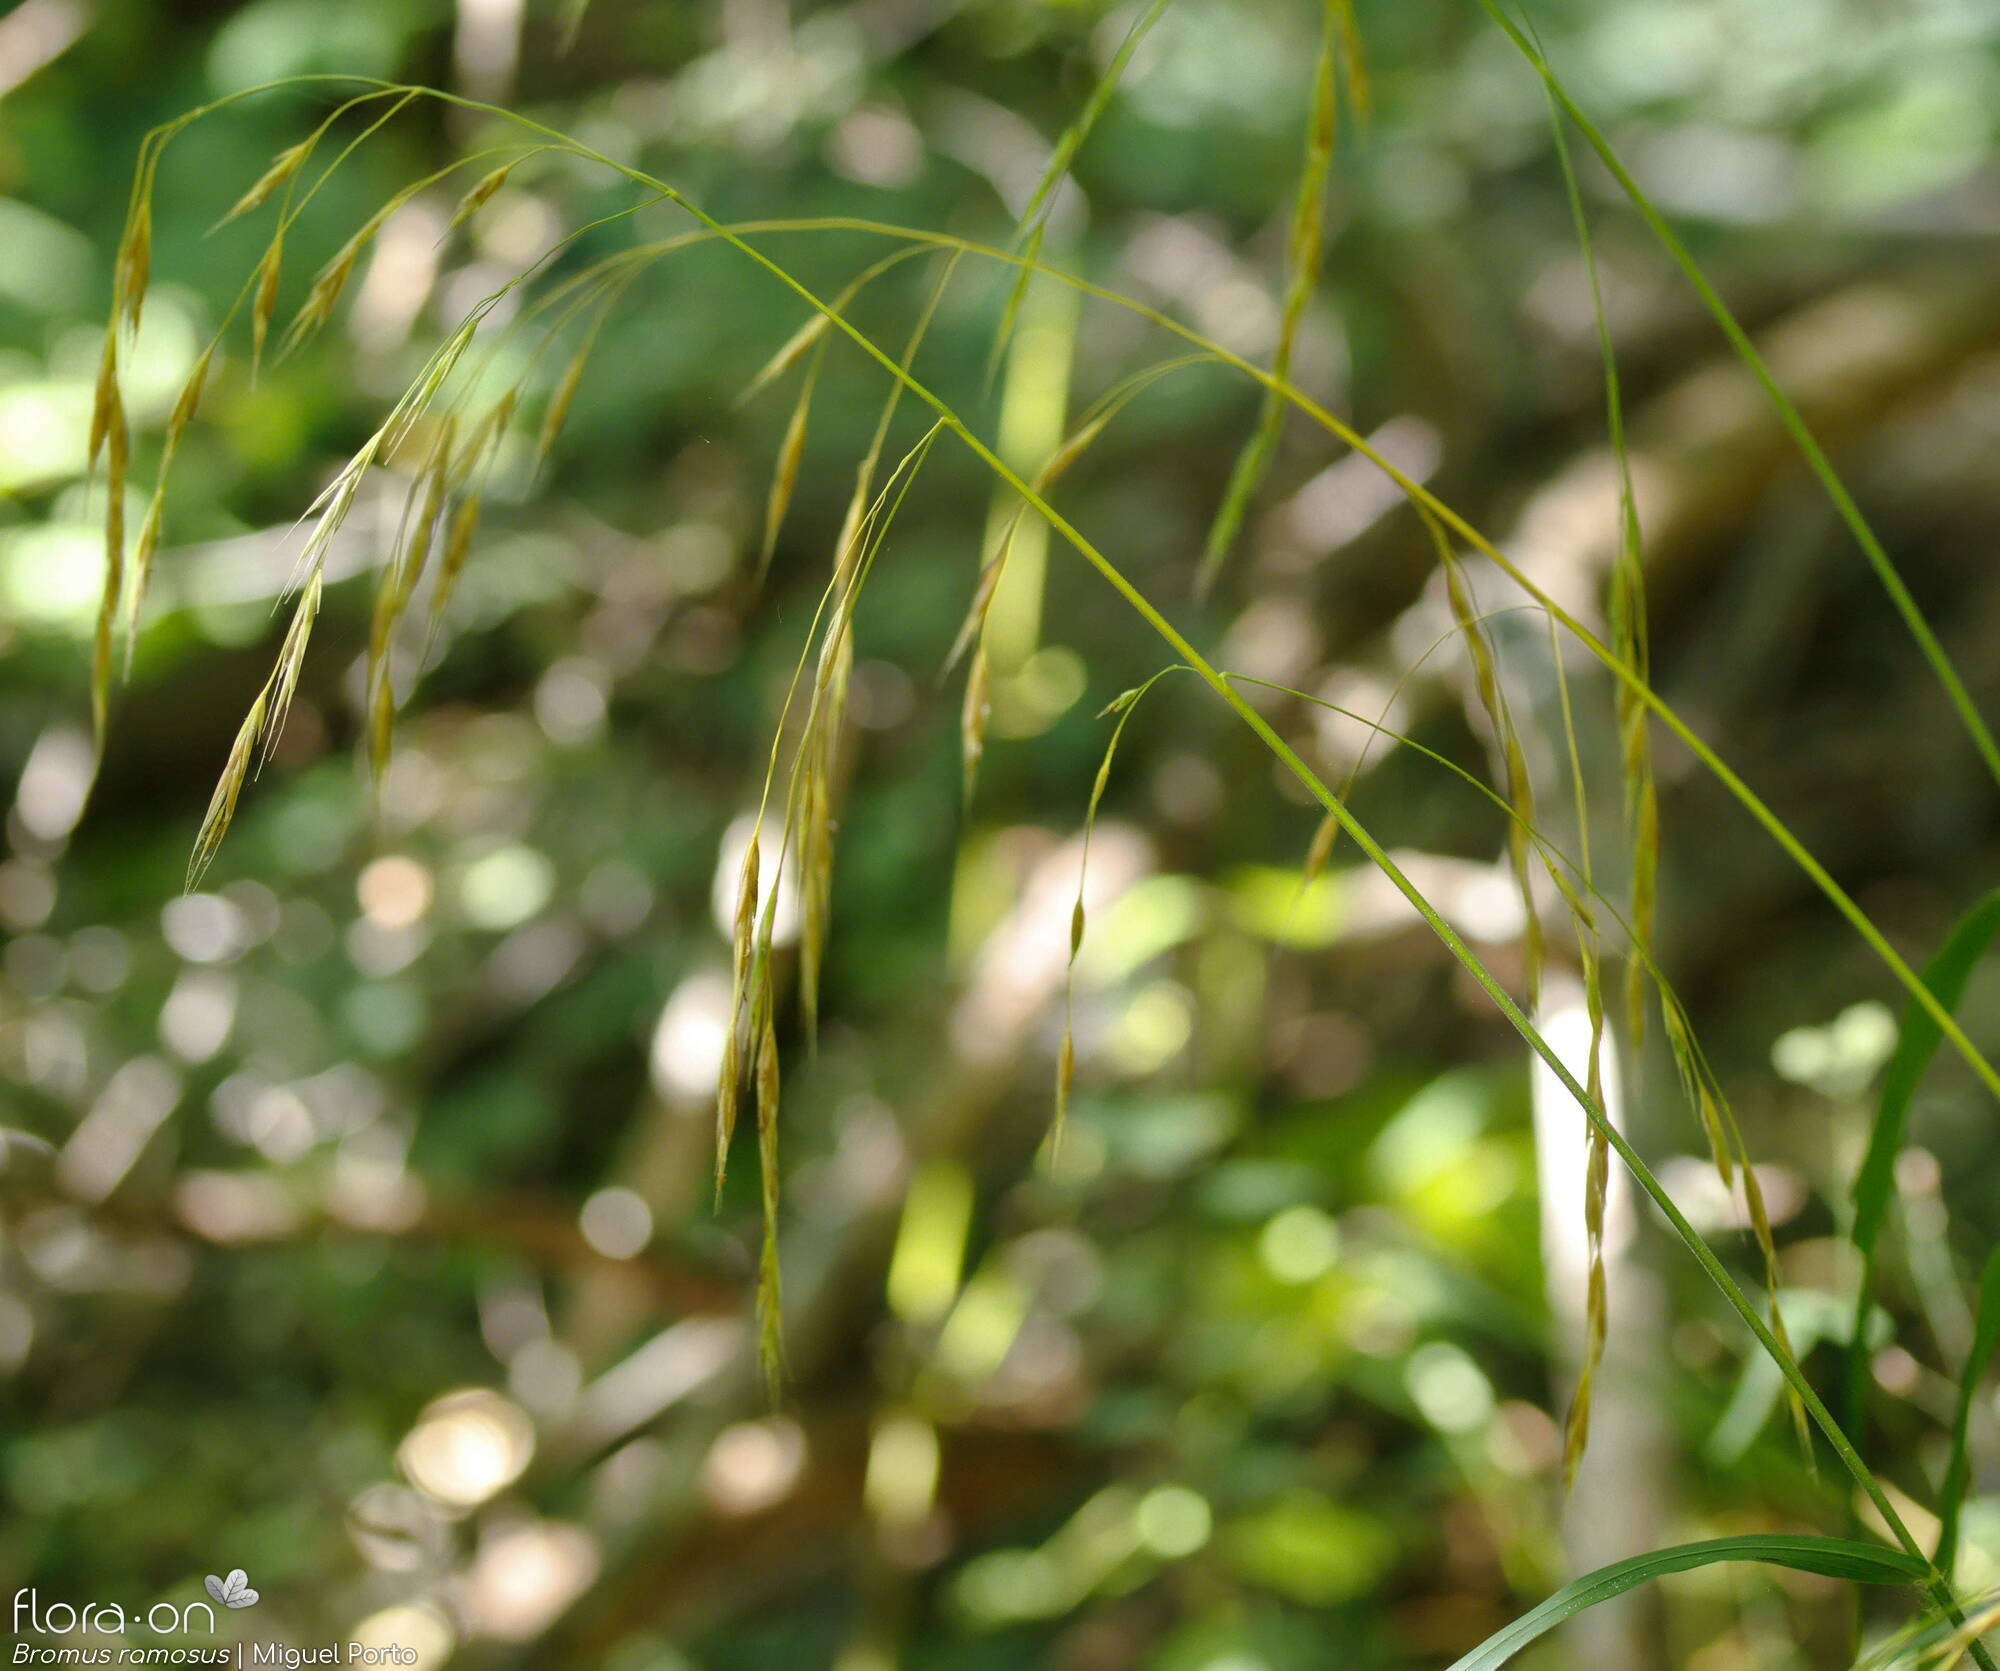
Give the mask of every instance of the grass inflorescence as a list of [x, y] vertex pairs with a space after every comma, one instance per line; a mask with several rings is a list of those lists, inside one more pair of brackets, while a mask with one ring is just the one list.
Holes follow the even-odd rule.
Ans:
[[[1605, 1200], [1612, 1158], [1623, 1164], [1782, 1375], [1805, 1443], [1816, 1429], [1901, 1548], [1885, 1577], [1918, 1585], [1942, 1616], [1959, 1618], [1948, 1580], [1960, 1505], [1968, 1486], [1962, 1399], [1941, 1546], [1924, 1553], [1859, 1451], [1859, 1393], [1837, 1422], [1798, 1362], [1776, 1306], [1779, 1267], [1769, 1216], [1728, 1098], [1657, 960], [1653, 940], [1661, 836], [1652, 729], [1662, 727], [1712, 774], [1850, 923], [1910, 998], [1904, 1036], [1923, 1058], [1946, 1041], [1997, 1096], [2000, 1076], [1953, 1018], [1956, 991], [1935, 967], [1918, 974], [1792, 832], [1652, 686], [1647, 640], [1644, 553], [1624, 433], [1618, 370], [1565, 126], [1575, 126], [1681, 265], [1820, 476], [1996, 778], [2000, 753], [1874, 534], [1719, 296], [1571, 97], [1529, 34], [1482, 0], [1543, 82], [1595, 314], [1619, 507], [1604, 637], [1567, 612], [1485, 536], [1291, 380], [1296, 340], [1319, 281], [1340, 108], [1360, 119], [1369, 94], [1349, 0], [1324, 0], [1303, 165], [1290, 219], [1276, 347], [1265, 370], [1163, 313], [1041, 259], [1054, 196], [1167, 0], [1138, 13], [1076, 122], [1062, 135], [1006, 246], [849, 218], [724, 225], [661, 180], [529, 119], [454, 95], [366, 81], [238, 195], [222, 223], [276, 209], [272, 233], [166, 419], [158, 478], [130, 551], [123, 507], [133, 444], [120, 386], [121, 353], [141, 315], [150, 274], [152, 190], [162, 156], [177, 132], [249, 94], [235, 95], [159, 129], [142, 146], [117, 266], [87, 446], [106, 469], [105, 582], [93, 642], [90, 696], [99, 748], [109, 721], [121, 631], [129, 651], [165, 526], [172, 463], [246, 313], [250, 376], [277, 326], [288, 233], [336, 168], [383, 126], [422, 101], [443, 100], [517, 134], [404, 187], [353, 230], [316, 274], [278, 342], [289, 353], [334, 318], [359, 259], [392, 213], [461, 170], [483, 165], [448, 217], [455, 233], [541, 155], [559, 155], [623, 178], [638, 198], [593, 227], [664, 201], [690, 213], [694, 227], [554, 274], [582, 227], [465, 313], [376, 428], [307, 510], [282, 644], [232, 743], [190, 859], [190, 886], [216, 857], [248, 783], [283, 731], [325, 595], [327, 549], [376, 471], [405, 477], [404, 511], [377, 568], [365, 663], [365, 756], [378, 777], [391, 758], [397, 708], [437, 643], [476, 541], [488, 479], [515, 440], [540, 469], [554, 452], [607, 320], [642, 272], [699, 242], [727, 244], [805, 315], [743, 391], [746, 401], [799, 376], [772, 470], [755, 567], [759, 579], [773, 560], [807, 458], [815, 392], [832, 349], [847, 345], [888, 380], [773, 740], [731, 913], [729, 1009], [716, 1096], [715, 1167], [720, 1190], [745, 1090], [754, 1098], [763, 1242], [758, 1267], [758, 1359], [775, 1388], [782, 1373], [779, 1144], [786, 1008], [772, 943], [781, 876], [796, 877], [802, 924], [796, 983], [801, 1036], [814, 1038], [822, 1007], [856, 607], [911, 485], [940, 439], [960, 443], [994, 476], [1007, 507], [970, 567], [967, 609], [943, 669], [966, 665], [960, 716], [963, 798], [972, 803], [987, 739], [993, 674], [986, 649], [994, 603], [1022, 528], [1043, 526], [1076, 551], [1157, 633], [1173, 660], [1239, 717], [1324, 810], [1302, 858], [1310, 881], [1344, 838], [1389, 879], [1573, 1098], [1583, 1118], [1589, 1258], [1583, 1357], [1563, 1450], [1566, 1475], [1582, 1456], [1606, 1333]], [[1065, 475], [1157, 378], [1193, 365], [1225, 366], [1258, 389], [1258, 412], [1194, 571], [1204, 589], [1217, 579], [1291, 416], [1374, 462], [1406, 498], [1436, 562], [1498, 787], [1423, 749], [1505, 813], [1509, 867], [1525, 908], [1520, 980], [1497, 977], [1378, 844], [1341, 791], [1332, 790], [1238, 687], [1254, 682], [1217, 669], [1052, 501]], [[1067, 286], [1092, 304], [1129, 310], [1188, 350], [1125, 378], [1087, 407], [1046, 460], [1016, 469], [915, 370], [942, 299], [965, 266], [997, 267], [1008, 279], [993, 343], [997, 367], [1032, 281]], [[1741, 1187], [1770, 1308], [1759, 1308], [1690, 1223], [1606, 1111], [1606, 1057], [1639, 1049], [1655, 1005], [1684, 1100], [1725, 1183]], [[1463, 561], [1483, 557], [1548, 624], [1578, 849], [1572, 858], [1546, 834], [1508, 672]], [[1598, 687], [1572, 689], [1563, 657], [1577, 653], [1609, 677], [1627, 872], [1620, 903], [1596, 871], [1575, 706]], [[1565, 923], [1587, 1002], [1590, 1042], [1581, 1068], [1556, 1054], [1533, 1022], [1548, 918]], [[778, 232], [887, 241], [891, 249], [823, 300], [758, 242]], [[936, 259], [926, 299], [900, 348], [881, 345], [850, 317], [856, 296], [901, 262]], [[1160, 675], [1120, 697], [1083, 818], [1083, 862], [1126, 727]], [[1078, 1068], [1069, 980], [1065, 980], [1051, 1135], [1060, 1136]], [[2000, 1332], [2000, 1297], [1984, 1303], [1964, 1400]], [[1856, 1239], [1867, 1263], [1882, 1212], [1865, 1178]], [[525, 369], [493, 388], [498, 342], [526, 339]], [[342, 119], [359, 111], [362, 125], [315, 177], [311, 165]], [[1067, 945], [1071, 974], [1088, 926], [1081, 874]], [[926, 425], [900, 454], [889, 444], [906, 401]], [[488, 316], [522, 286], [533, 299], [498, 326]], [[1623, 959], [1622, 1004], [1607, 1005], [1607, 964]], [[1418, 746], [1355, 714], [1370, 736]], [[1951, 1641], [1989, 1666], [1975, 1634]]]

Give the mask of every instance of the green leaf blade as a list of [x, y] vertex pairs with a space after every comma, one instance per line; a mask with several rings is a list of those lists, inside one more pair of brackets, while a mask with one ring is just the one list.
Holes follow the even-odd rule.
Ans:
[[1925, 1561], [1902, 1552], [1845, 1539], [1803, 1535], [1761, 1534], [1717, 1539], [1669, 1547], [1609, 1565], [1572, 1582], [1455, 1662], [1448, 1671], [1494, 1671], [1531, 1643], [1576, 1614], [1662, 1576], [1723, 1562], [1746, 1561], [1865, 1583], [1921, 1584], [1928, 1574]]

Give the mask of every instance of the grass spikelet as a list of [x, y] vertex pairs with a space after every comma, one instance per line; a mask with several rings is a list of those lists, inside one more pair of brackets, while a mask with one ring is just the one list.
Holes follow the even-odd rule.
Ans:
[[287, 356], [312, 334], [322, 327], [331, 314], [350, 277], [361, 247], [358, 240], [350, 240], [317, 274], [305, 300], [288, 327], [280, 347], [280, 358]]
[[573, 356], [553, 391], [546, 407], [538, 431], [534, 457], [537, 469], [545, 463], [566, 422], [584, 371], [588, 356], [588, 344]]
[[[1563, 1466], [1564, 1488], [1573, 1487], [1575, 1472], [1587, 1448], [1592, 1384], [1604, 1353], [1608, 1329], [1607, 1281], [1604, 1253], [1604, 1241], [1609, 1169], [1609, 1144], [1605, 1133], [1594, 1121], [1586, 1127], [1585, 1222], [1588, 1263], [1584, 1345], [1582, 1366], [1566, 1420]], [[1593, 936], [1584, 923], [1578, 922], [1578, 944], [1590, 1031], [1585, 1086], [1594, 1105], [1605, 1108], [1602, 1069], [1604, 1021], [1598, 958]]]
[[163, 525], [165, 489], [172, 462], [200, 404], [215, 349], [213, 341], [199, 355], [171, 409], [162, 444], [162, 455], [153, 492], [132, 554], [130, 579], [125, 585], [122, 618], [126, 668], [129, 672], [138, 618], [149, 583], [151, 569]]
[[742, 1073], [741, 1052], [737, 1028], [733, 1020], [726, 1035], [718, 1077], [716, 1129], [715, 1190], [719, 1201], [726, 1173], [729, 1146], [732, 1141], [738, 1113]]
[[125, 584], [120, 629], [124, 645], [124, 671], [129, 676], [139, 613], [147, 587], [163, 524], [163, 493], [157, 488], [149, 503], [134, 544], [130, 565], [130, 575]]
[[1544, 949], [1542, 929], [1531, 886], [1531, 847], [1527, 832], [1536, 827], [1534, 796], [1525, 756], [1501, 686], [1490, 640], [1465, 584], [1463, 572], [1445, 530], [1427, 510], [1421, 517], [1434, 542], [1454, 622], [1463, 633], [1474, 676], [1475, 694], [1491, 728], [1495, 747], [1500, 751], [1508, 800], [1518, 816], [1509, 825], [1508, 842], [1510, 864], [1524, 909], [1524, 980], [1530, 1006], [1538, 994]]
[[[1286, 284], [1271, 371], [1280, 383], [1287, 379], [1301, 321], [1318, 282], [1324, 238], [1326, 186], [1331, 167], [1337, 129], [1336, 61], [1344, 0], [1327, 0], [1317, 61], [1305, 159], [1294, 207], [1286, 258]], [[1238, 457], [1207, 540], [1197, 575], [1197, 593], [1207, 595], [1231, 550], [1251, 501], [1276, 451], [1288, 405], [1275, 389], [1266, 389], [1251, 437]]]
[[983, 643], [974, 650], [968, 674], [961, 713], [962, 804], [970, 809], [984, 752], [990, 711], [990, 679], [988, 659]]
[[534, 454], [534, 467], [539, 470], [546, 462], [566, 422], [585, 369], [613, 304], [622, 292], [622, 284], [611, 291], [600, 305], [588, 331], [567, 365], [552, 393], [539, 426]]
[[459, 228], [500, 190], [520, 160], [516, 158], [495, 168], [479, 179], [465, 194], [446, 228], [447, 234]]
[[212, 227], [213, 231], [255, 210], [268, 200], [277, 189], [290, 181], [312, 152], [319, 136], [315, 134], [280, 151], [265, 172]]
[[1594, 1376], [1601, 1359], [1606, 1328], [1605, 1275], [1602, 1254], [1603, 1202], [1608, 1169], [1606, 1140], [1594, 1126], [1590, 1133], [1586, 1184], [1587, 1230], [1589, 1237], [1589, 1269], [1586, 1304], [1586, 1340], [1584, 1360], [1566, 1417], [1562, 1467], [1565, 1490], [1573, 1487], [1576, 1471], [1587, 1448]]
[[309, 638], [321, 604], [323, 585], [323, 570], [315, 567], [302, 590], [286, 632], [271, 683], [264, 739], [266, 761], [280, 740], [299, 681]]
[[982, 632], [1023, 512], [1018, 509], [1004, 527], [993, 554], [983, 567], [965, 618], [943, 664], [940, 677], [948, 677], [964, 654]]
[[809, 1044], [816, 1049], [819, 1012], [819, 979], [823, 961], [830, 904], [832, 861], [832, 792], [828, 779], [831, 767], [823, 760], [829, 745], [821, 733], [812, 746], [817, 759], [809, 766], [804, 788], [805, 805], [802, 838], [802, 899], [799, 974], [800, 1011]]
[[379, 790], [390, 760], [394, 729], [395, 707], [392, 679], [386, 661], [368, 684], [368, 707], [366, 719], [366, 745], [371, 778]]
[[387, 655], [395, 624], [405, 610], [428, 559], [449, 490], [456, 423], [451, 416], [440, 425], [419, 480], [423, 496], [403, 542], [384, 573], [376, 595], [368, 653], [370, 682]]
[[437, 580], [431, 597], [429, 631], [434, 638], [441, 625], [469, 551], [480, 513], [480, 495], [475, 491], [460, 504], [452, 520], [441, 555]]
[[1364, 49], [1352, 0], [1334, 0], [1334, 21], [1340, 44], [1343, 79], [1350, 107], [1358, 123], [1366, 123], [1371, 112], [1371, 92]]
[[139, 323], [150, 275], [151, 232], [150, 196], [142, 189], [136, 197], [114, 263], [114, 325], [121, 320], [127, 328], [136, 331]]
[[1059, 1152], [1074, 1076], [1073, 990], [1075, 966], [1084, 938], [1087, 920], [1086, 905], [1087, 870], [1091, 840], [1115, 755], [1126, 727], [1141, 698], [1161, 679], [1176, 668], [1167, 668], [1113, 700], [1099, 717], [1118, 715], [1093, 783], [1081, 835], [1077, 893], [1071, 916], [1068, 954], [1064, 972], [1063, 1023], [1057, 1061], [1054, 1114], [1048, 1146], [1051, 1159]]
[[171, 410], [164, 436], [163, 447], [170, 454], [175, 451], [197, 412], [204, 393], [216, 346], [212, 341], [196, 360]]
[[115, 325], [106, 332], [94, 393], [93, 408], [88, 439], [86, 468], [93, 468], [109, 434], [115, 413], [119, 410], [118, 368]]
[[777, 1124], [780, 1096], [780, 1074], [775, 1032], [768, 1001], [762, 1006], [766, 1013], [759, 1035], [755, 1079], [763, 1232], [757, 1291], [758, 1351], [760, 1368], [768, 1391], [775, 1398], [781, 1385], [783, 1370], [780, 1277], [777, 1243], [780, 1185], [778, 1165]]
[[113, 638], [125, 587], [125, 494], [129, 462], [129, 432], [115, 381], [111, 393], [104, 445], [107, 462], [107, 493], [105, 523], [105, 573], [93, 640], [91, 691], [94, 744], [101, 758], [108, 722], [113, 654]]
[[282, 265], [283, 231], [282, 226], [267, 248], [259, 266], [252, 312], [253, 354], [253, 373], [260, 361], [267, 333], [276, 309], [278, 286]]
[[767, 501], [764, 532], [756, 579], [761, 586], [773, 557], [779, 532], [795, 488], [807, 432], [809, 408], [813, 386], [812, 379], [807, 379], [793, 408], [779, 452]]
[[742, 1071], [739, 1042], [739, 1029], [752, 957], [759, 893], [761, 845], [754, 828], [745, 849], [732, 922], [732, 963], [730, 997], [725, 1046], [718, 1081], [716, 1143], [716, 1188], [719, 1195], [725, 1177], [729, 1147], [733, 1137]]
[[1726, 1135], [1720, 1104], [1712, 1091], [1692, 1039], [1687, 1020], [1677, 1001], [1662, 1004], [1663, 1028], [1685, 1097], [1697, 1111], [1717, 1174], [1727, 1188], [1734, 1189], [1735, 1169], [1732, 1150]]
[[243, 785], [251, 769], [255, 745], [264, 728], [268, 706], [269, 686], [258, 694], [238, 732], [194, 844], [185, 884], [191, 893], [208, 868], [232, 820]]
[[801, 847], [801, 948], [798, 972], [801, 1015], [810, 1048], [816, 1049], [819, 1011], [819, 982], [830, 915], [834, 846], [834, 756], [842, 726], [853, 659], [853, 634], [844, 629], [853, 605], [850, 588], [822, 658], [814, 718], [805, 745]]
[[736, 406], [746, 406], [764, 389], [782, 377], [825, 337], [831, 322], [829, 315], [815, 312], [771, 357], [737, 396]]

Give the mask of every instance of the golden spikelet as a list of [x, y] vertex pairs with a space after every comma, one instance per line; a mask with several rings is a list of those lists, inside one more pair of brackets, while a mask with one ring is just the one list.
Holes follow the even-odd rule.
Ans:
[[1021, 519], [1022, 511], [1018, 509], [1004, 527], [994, 552], [982, 569], [968, 611], [943, 665], [940, 677], [947, 677], [983, 629]]
[[[805, 818], [801, 856], [802, 884], [799, 986], [801, 1017], [810, 1047], [816, 1047], [819, 1012], [819, 977], [823, 962], [829, 908], [832, 859], [831, 787], [827, 781], [828, 771], [822, 759], [809, 767], [804, 786]], [[814, 755], [824, 756], [824, 744], [815, 744]]]
[[1652, 945], [1657, 892], [1659, 833], [1657, 797], [1646, 739], [1644, 707], [1634, 699], [1635, 722], [1623, 723], [1631, 841], [1630, 923], [1634, 949], [1625, 966], [1625, 999], [1631, 1047], [1636, 1052], [1645, 1037], [1647, 970], [1644, 955]]
[[250, 771], [255, 745], [264, 728], [269, 690], [268, 685], [257, 697], [238, 732], [199, 831], [190, 860], [186, 883], [187, 890], [193, 891], [210, 864], [232, 820], [241, 791]]
[[283, 231], [281, 227], [267, 248], [259, 266], [252, 311], [253, 369], [260, 361], [269, 326], [276, 310], [278, 286], [282, 265]]
[[197, 412], [204, 393], [216, 346], [212, 341], [197, 359], [182, 387], [171, 410], [164, 436], [164, 450], [170, 455], [175, 451]]
[[116, 324], [106, 332], [95, 388], [92, 414], [88, 438], [86, 468], [93, 469], [106, 441], [119, 401]]
[[777, 1245], [780, 1189], [777, 1136], [780, 1090], [779, 1060], [769, 1002], [760, 1033], [755, 1071], [763, 1239], [757, 1293], [759, 1364], [768, 1390], [775, 1398], [783, 1373], [780, 1279]]
[[157, 488], [149, 503], [132, 553], [130, 577], [125, 586], [122, 619], [125, 671], [129, 675], [138, 617], [146, 590], [163, 523], [163, 481]]
[[162, 454], [153, 492], [134, 551], [123, 609], [123, 628], [126, 668], [129, 672], [138, 619], [149, 584], [151, 568], [163, 526], [164, 501], [167, 478], [181, 442], [198, 409], [217, 345], [212, 340], [197, 359], [171, 408], [163, 439]]
[[317, 274], [305, 300], [288, 327], [280, 348], [280, 358], [290, 354], [311, 335], [322, 327], [330, 316], [351, 275], [361, 247], [358, 237], [344, 245]]
[[795, 487], [806, 440], [812, 384], [808, 380], [794, 406], [779, 450], [766, 508], [765, 525], [757, 575], [760, 584], [766, 574], [775, 551], [778, 535]]
[[1357, 122], [1366, 123], [1371, 112], [1371, 92], [1363, 44], [1352, 0], [1333, 0], [1334, 26], [1340, 43], [1344, 84]]
[[1097, 439], [1123, 405], [1121, 401], [1107, 407], [1075, 428], [1050, 456], [1037, 473], [1033, 484], [1039, 494], [1045, 495]]
[[1058, 1052], [1055, 1093], [1055, 1110], [1050, 1139], [1051, 1160], [1059, 1152], [1075, 1070], [1073, 1000], [1075, 967], [1085, 935], [1087, 919], [1085, 897], [1090, 846], [1101, 803], [1120, 741], [1138, 702], [1164, 674], [1156, 674], [1140, 685], [1124, 692], [1105, 708], [1099, 717], [1118, 715], [1092, 785], [1081, 835], [1077, 892], [1072, 912], [1064, 979], [1062, 1032]]
[[989, 664], [983, 642], [974, 650], [968, 675], [961, 713], [962, 791], [963, 804], [969, 808], [973, 797], [984, 752], [990, 711]]
[[464, 223], [498, 192], [520, 160], [517, 158], [492, 170], [475, 183], [465, 194], [447, 226], [447, 232], [454, 231]]
[[718, 1079], [716, 1132], [715, 1187], [718, 1200], [725, 1180], [729, 1147], [732, 1141], [738, 1110], [742, 1072], [739, 1035], [733, 1020], [725, 1037]]
[[1475, 692], [1501, 754], [1508, 800], [1516, 815], [1508, 827], [1509, 861], [1524, 910], [1523, 959], [1527, 1002], [1531, 1008], [1538, 996], [1544, 949], [1543, 933], [1531, 886], [1531, 842], [1527, 833], [1536, 827], [1534, 797], [1525, 756], [1504, 697], [1483, 618], [1475, 611], [1460, 565], [1443, 528], [1427, 510], [1421, 517], [1432, 539], [1442, 569], [1451, 613], [1463, 636], [1474, 675]]
[[480, 496], [475, 492], [466, 497], [453, 517], [440, 560], [438, 576], [431, 598], [429, 630], [433, 637], [439, 629], [470, 548], [480, 512]]
[[762, 849], [757, 830], [753, 828], [742, 861], [731, 933], [732, 943], [731, 982], [725, 1047], [718, 1082], [716, 1146], [716, 1185], [718, 1194], [725, 1178], [729, 1146], [733, 1136], [742, 1068], [738, 1038], [755, 938]]
[[289, 181], [312, 152], [318, 138], [316, 134], [279, 152], [264, 174], [239, 198], [232, 208], [215, 223], [213, 230], [257, 209], [279, 188]]
[[1308, 887], [1323, 874], [1333, 855], [1342, 827], [1339, 819], [1330, 811], [1325, 814], [1316, 828], [1302, 867], [1302, 887]]
[[1589, 1251], [1583, 1364], [1567, 1415], [1563, 1459], [1563, 1479], [1566, 1490], [1573, 1486], [1575, 1474], [1588, 1445], [1593, 1378], [1602, 1358], [1606, 1334], [1606, 1280], [1602, 1249], [1604, 1207], [1608, 1177], [1608, 1143], [1594, 1123], [1589, 1129], [1586, 1180], [1586, 1217]]
[[366, 741], [371, 777], [379, 788], [390, 759], [393, 739], [395, 708], [391, 672], [386, 659], [378, 668], [368, 687], [368, 710], [366, 720]]
[[[377, 592], [369, 642], [368, 665], [371, 682], [376, 668], [387, 655], [395, 626], [408, 604], [428, 559], [448, 492], [449, 470], [456, 419], [450, 415], [440, 424], [414, 492], [421, 486], [423, 496], [405, 542], [385, 572]], [[436, 614], [433, 610], [429, 631], [435, 628]]]
[[1725, 1186], [1734, 1189], [1734, 1167], [1731, 1144], [1726, 1134], [1725, 1108], [1711, 1089], [1709, 1078], [1696, 1052], [1684, 1012], [1675, 998], [1663, 993], [1662, 1013], [1664, 1029], [1684, 1095], [1695, 1108], [1709, 1146], [1712, 1163]]
[[1603, 1059], [1605, 1031], [1600, 962], [1594, 929], [1584, 915], [1572, 913], [1590, 1031], [1584, 1090], [1598, 1117], [1587, 1122], [1584, 1214], [1588, 1262], [1584, 1345], [1578, 1383], [1567, 1415], [1563, 1463], [1564, 1489], [1573, 1486], [1575, 1473], [1587, 1447], [1592, 1385], [1604, 1353], [1607, 1333], [1607, 1280], [1604, 1243], [1609, 1171], [1609, 1141], [1602, 1121], [1610, 1118], [1604, 1090]]
[[265, 729], [265, 759], [274, 750], [281, 737], [300, 678], [307, 644], [321, 604], [324, 571], [315, 566], [302, 590], [286, 632], [270, 688], [271, 694]]
[[535, 465], [539, 469], [546, 461], [566, 422], [595, 339], [585, 341], [571, 359], [555, 388], [545, 409], [538, 433], [534, 456]]
[[830, 313], [816, 311], [773, 355], [750, 381], [737, 398], [737, 406], [747, 405], [764, 389], [782, 377], [806, 355], [826, 334], [831, 322]]
[[822, 655], [814, 719], [805, 743], [803, 794], [805, 806], [801, 842], [801, 952], [799, 966], [800, 1008], [809, 1046], [816, 1050], [820, 992], [819, 981], [829, 923], [834, 852], [834, 767], [853, 659], [853, 635], [846, 627], [853, 600], [850, 592]]
[[150, 275], [151, 217], [149, 197], [142, 191], [134, 203], [114, 262], [114, 325], [121, 321], [131, 330], [137, 330]]
[[1075, 1061], [1073, 1015], [1066, 1003], [1057, 1061], [1054, 1116], [1049, 1140], [1051, 1159], [1058, 1153], [1066, 1125], [1068, 1107], [1074, 1079]]
[[94, 743], [101, 758], [106, 735], [113, 670], [113, 638], [124, 592], [125, 568], [125, 495], [129, 462], [129, 433], [115, 382], [112, 388], [104, 446], [107, 462], [107, 492], [105, 526], [105, 573], [93, 641], [91, 692]]

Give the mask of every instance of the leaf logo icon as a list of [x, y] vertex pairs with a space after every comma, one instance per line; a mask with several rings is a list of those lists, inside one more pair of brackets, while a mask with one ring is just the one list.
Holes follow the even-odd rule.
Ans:
[[259, 1592], [248, 1587], [247, 1573], [241, 1568], [231, 1570], [224, 1580], [211, 1575], [204, 1579], [205, 1589], [212, 1599], [230, 1609], [242, 1609], [255, 1605], [260, 1598]]

